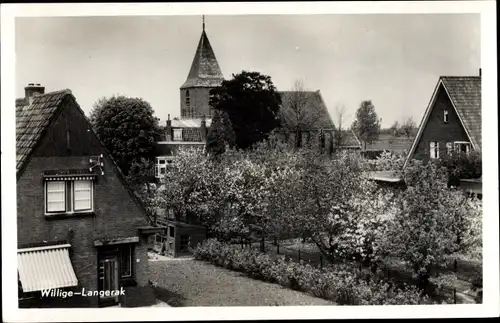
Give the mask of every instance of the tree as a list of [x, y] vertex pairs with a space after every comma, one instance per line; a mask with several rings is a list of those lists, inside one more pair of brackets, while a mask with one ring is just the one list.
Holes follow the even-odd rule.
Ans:
[[399, 133], [409, 138], [415, 135], [417, 128], [416, 122], [414, 120], [411, 116], [405, 119], [404, 119], [400, 126]]
[[398, 257], [407, 263], [420, 283], [421, 288], [426, 289], [432, 277], [438, 274], [436, 268], [444, 266], [451, 260], [450, 256], [458, 252], [464, 253], [476, 246], [479, 240], [480, 234], [475, 228], [480, 228], [480, 211], [471, 204], [467, 203], [463, 191], [451, 190], [447, 187], [447, 179], [446, 170], [440, 167], [438, 163], [432, 162], [425, 164], [418, 161], [412, 161], [404, 170], [404, 176], [407, 188], [400, 196], [399, 208], [387, 234], [389, 238], [384, 248], [393, 256]]
[[143, 203], [151, 219], [156, 220], [156, 209], [155, 198], [157, 191], [156, 179], [154, 175], [154, 169], [155, 165], [153, 161], [143, 158], [134, 160], [130, 168], [126, 179], [135, 193]]
[[384, 235], [383, 227], [391, 204], [389, 200], [390, 195], [378, 193], [376, 185], [367, 178], [361, 158], [356, 154], [343, 151], [338, 155], [336, 159], [324, 158], [313, 152], [306, 153], [300, 168], [304, 169], [303, 177], [299, 181], [299, 187], [295, 190], [296, 202], [293, 206], [295, 210], [295, 221], [305, 236], [310, 238], [318, 247], [322, 254], [333, 263], [339, 260], [358, 260], [371, 265], [377, 261], [378, 247], [379, 241]]
[[460, 185], [460, 179], [476, 179], [482, 176], [482, 157], [480, 152], [473, 151], [468, 154], [460, 153], [452, 153], [451, 156], [439, 160], [441, 166], [445, 167], [448, 171], [448, 185], [451, 186], [455, 186], [455, 187]]
[[398, 121], [396, 120], [393, 124], [389, 129], [390, 134], [397, 137], [400, 135], [400, 125]]
[[203, 154], [199, 150], [186, 148], [187, 149], [179, 149], [176, 155], [175, 161], [170, 165], [161, 182], [163, 185], [162, 189], [155, 197], [154, 205], [163, 210], [172, 212], [177, 220], [190, 220], [196, 217], [201, 223], [209, 228], [215, 223], [221, 202], [220, 179], [220, 172], [213, 168], [214, 164]]
[[343, 126], [344, 116], [346, 112], [346, 108], [344, 104], [339, 103], [335, 105], [336, 122], [335, 127], [336, 125], [335, 138], [335, 146], [340, 147], [341, 147], [344, 139]]
[[370, 100], [366, 101], [363, 101], [360, 106], [356, 112], [356, 118], [353, 123], [352, 127], [355, 131], [360, 139], [363, 143], [364, 150], [366, 150], [366, 144], [371, 143], [378, 138], [380, 127], [380, 121], [375, 111], [375, 107]]
[[279, 110], [281, 103], [281, 98], [269, 76], [264, 75], [257, 72], [251, 72], [243, 71], [239, 74], [233, 74], [233, 79], [223, 81], [221, 86], [211, 91], [210, 104], [215, 110], [227, 113], [235, 135], [235, 145], [237, 148], [246, 149], [268, 137], [269, 133], [279, 125]]
[[225, 152], [227, 146], [231, 148], [235, 146], [235, 135], [231, 123], [227, 114], [225, 111], [216, 111], [213, 118], [207, 137], [206, 149], [207, 153], [212, 155], [217, 156]]
[[296, 80], [292, 91], [284, 92], [282, 96], [282, 107], [279, 114], [280, 116], [282, 130], [288, 133], [295, 133], [295, 147], [300, 147], [302, 140], [302, 131], [314, 129], [322, 116], [321, 112], [315, 109], [310, 109], [310, 93], [305, 88], [302, 80]]
[[154, 147], [155, 143], [159, 138], [160, 130], [158, 124], [158, 119], [154, 117], [154, 112], [149, 103], [139, 98], [130, 98], [122, 96], [115, 96], [108, 98], [102, 98], [96, 101], [90, 114], [90, 121], [98, 137], [109, 151], [111, 155], [123, 173], [128, 176], [131, 165], [135, 162], [140, 162], [141, 158], [148, 160], [154, 160]]

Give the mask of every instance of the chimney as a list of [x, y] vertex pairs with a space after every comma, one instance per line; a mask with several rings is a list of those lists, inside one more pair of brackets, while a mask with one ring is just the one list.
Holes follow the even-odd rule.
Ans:
[[165, 133], [166, 140], [167, 142], [172, 141], [172, 129], [171, 125], [170, 114], [168, 114], [168, 118], [166, 122], [166, 126]]
[[479, 75], [481, 78], [482, 74], [482, 70], [483, 69], [479, 68]]
[[24, 88], [25, 90], [25, 98], [26, 102], [32, 103], [34, 97], [38, 95], [44, 94], [45, 88], [46, 87], [42, 86], [38, 83], [30, 83]]
[[201, 139], [202, 141], [206, 141], [207, 134], [207, 130], [206, 123], [205, 115], [203, 115], [201, 120], [200, 125]]

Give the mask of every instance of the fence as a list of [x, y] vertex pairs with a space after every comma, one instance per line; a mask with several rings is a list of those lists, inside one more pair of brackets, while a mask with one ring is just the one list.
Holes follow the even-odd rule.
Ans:
[[[253, 248], [277, 258], [278, 255], [283, 255], [288, 259], [298, 262], [303, 262], [319, 268], [331, 263], [319, 250], [318, 248], [310, 243], [303, 243], [299, 240], [283, 241], [261, 241], [257, 242], [255, 241], [245, 246]], [[411, 272], [402, 268], [397, 264], [393, 263], [389, 263], [380, 267], [384, 277], [398, 283], [414, 284], [415, 282]], [[455, 260], [451, 268], [442, 268], [443, 271], [452, 272], [456, 275], [459, 280], [466, 284], [470, 284], [475, 285], [473, 278], [477, 269], [471, 266], [461, 262], [460, 263]], [[469, 303], [476, 303], [481, 302], [482, 297], [482, 293], [478, 291], [478, 295], [471, 295], [470, 293], [457, 291], [456, 285], [454, 288], [450, 287], [443, 287], [442, 289], [446, 296], [452, 298], [454, 304], [466, 302]], [[358, 264], [361, 270], [363, 265]]]

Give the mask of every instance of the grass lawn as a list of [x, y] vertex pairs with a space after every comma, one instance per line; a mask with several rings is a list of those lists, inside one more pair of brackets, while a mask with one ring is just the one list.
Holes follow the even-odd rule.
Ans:
[[195, 260], [169, 260], [165, 261], [154, 261], [149, 263], [151, 274], [151, 280], [156, 287], [157, 297], [163, 301], [174, 307], [185, 306], [279, 306], [318, 305], [335, 305], [335, 303], [282, 287], [278, 285], [264, 282], [247, 277], [240, 273], [232, 271], [203, 262]]

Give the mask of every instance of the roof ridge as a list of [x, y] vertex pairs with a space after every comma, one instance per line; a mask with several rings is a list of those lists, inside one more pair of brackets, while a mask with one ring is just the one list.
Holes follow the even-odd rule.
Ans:
[[[35, 98], [42, 97], [50, 95], [64, 94], [64, 93], [68, 94], [72, 94], [72, 92], [70, 89], [66, 88], [66, 89], [59, 90], [48, 92], [46, 92], [42, 94], [38, 94], [33, 97]], [[24, 97], [20, 97], [22, 98], [16, 98], [16, 102], [26, 102], [26, 98]]]
[[474, 75], [476, 76], [472, 75], [465, 76], [451, 75], [443, 75], [439, 77], [442, 78], [472, 78], [477, 79], [475, 78], [480, 79], [481, 77], [482, 76]]

